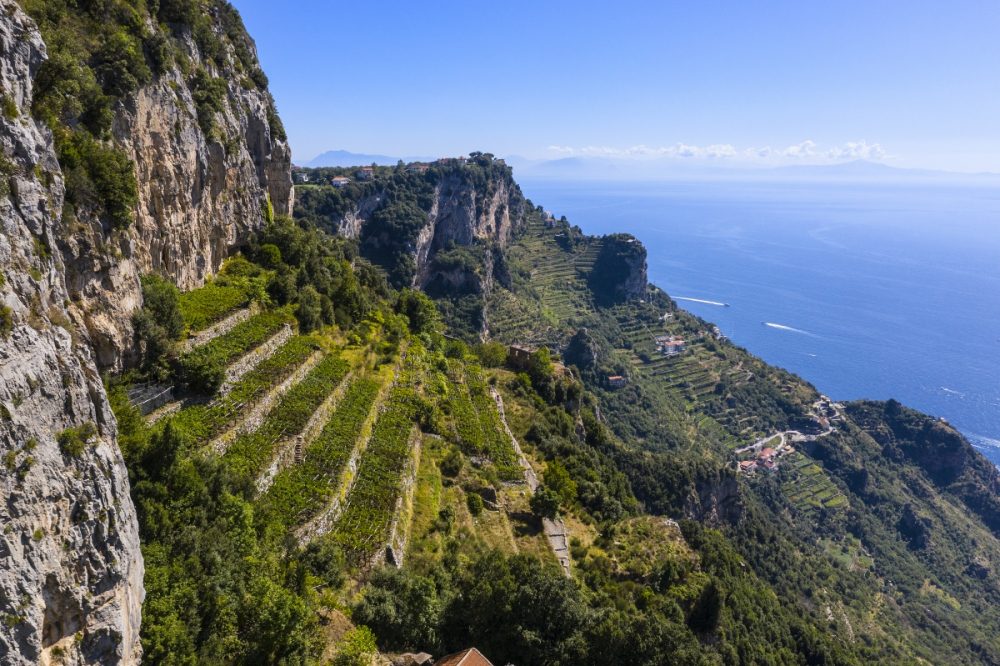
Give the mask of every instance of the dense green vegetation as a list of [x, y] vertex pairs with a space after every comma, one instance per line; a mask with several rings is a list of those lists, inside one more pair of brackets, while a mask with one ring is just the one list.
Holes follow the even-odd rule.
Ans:
[[249, 255], [274, 272], [267, 286], [267, 294], [277, 304], [297, 304], [296, 314], [302, 331], [307, 332], [321, 326], [335, 323], [341, 326], [348, 326], [364, 317], [380, 300], [388, 297], [388, 290], [383, 277], [366, 262], [357, 258], [350, 244], [330, 237], [319, 230], [298, 224], [289, 219], [280, 217], [265, 228], [251, 244]]

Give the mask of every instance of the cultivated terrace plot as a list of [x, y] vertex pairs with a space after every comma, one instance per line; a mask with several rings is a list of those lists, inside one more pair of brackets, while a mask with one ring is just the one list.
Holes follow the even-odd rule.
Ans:
[[496, 405], [491, 396], [479, 368], [469, 365], [464, 365], [454, 360], [449, 363], [449, 372], [453, 380], [449, 396], [449, 404], [459, 445], [468, 455], [488, 457], [496, 467], [502, 479], [509, 481], [520, 480], [521, 472], [516, 455], [499, 419]]
[[188, 376], [200, 368], [209, 367], [224, 368], [263, 343], [276, 334], [285, 326], [296, 324], [291, 308], [286, 307], [259, 313], [236, 325], [233, 329], [184, 355], [181, 360], [182, 372]]
[[376, 379], [360, 378], [353, 381], [340, 401], [335, 411], [317, 438], [306, 447], [301, 463], [281, 471], [261, 501], [263, 511], [276, 517], [287, 527], [305, 522], [329, 503], [338, 486], [335, 482], [341, 477], [361, 435], [362, 427], [375, 404], [381, 385]]
[[197, 332], [205, 329], [223, 319], [231, 313], [249, 303], [251, 294], [248, 290], [240, 286], [209, 283], [203, 287], [181, 294], [179, 304], [185, 324], [190, 332]]
[[338, 356], [326, 357], [311, 370], [307, 376], [284, 395], [279, 403], [269, 411], [263, 423], [255, 431], [239, 435], [227, 448], [224, 457], [240, 477], [254, 478], [271, 462], [276, 444], [283, 438], [293, 437], [301, 433], [312, 415], [345, 377], [349, 370], [349, 363]]
[[315, 336], [297, 336], [292, 338], [240, 379], [224, 396], [217, 397], [213, 402], [193, 405], [184, 408], [168, 420], [175, 426], [195, 440], [205, 442], [217, 436], [237, 424], [243, 417], [247, 409], [262, 399], [269, 391], [282, 382], [314, 354], [318, 353], [321, 345]]
[[259, 293], [266, 282], [267, 272], [252, 264], [242, 257], [234, 257], [225, 262], [216, 281], [208, 283], [201, 287], [181, 294], [179, 298], [179, 308], [187, 330], [193, 333], [206, 329], [240, 308], [246, 306]]
[[470, 395], [468, 386], [460, 380], [464, 377], [462, 363], [452, 359], [449, 363], [449, 373], [452, 383], [449, 388], [448, 403], [451, 413], [457, 439], [464, 452], [469, 455], [483, 455], [486, 449], [484, 433]]
[[811, 511], [822, 508], [837, 509], [847, 506], [847, 499], [819, 465], [800, 453], [796, 452], [788, 455], [781, 465], [788, 467], [787, 478], [782, 487], [790, 502], [800, 510]]
[[380, 549], [386, 545], [392, 520], [403, 485], [403, 473], [410, 455], [411, 435], [415, 426], [417, 393], [404, 382], [393, 387], [385, 405], [375, 424], [370, 441], [360, 461], [358, 474], [348, 497], [345, 509], [336, 525], [333, 537], [342, 549], [349, 563], [354, 567], [365, 569]]
[[496, 404], [490, 394], [479, 368], [471, 365], [466, 365], [466, 379], [468, 388], [484, 437], [484, 449], [496, 467], [502, 479], [509, 481], [521, 480], [522, 472], [511, 442], [500, 420]]

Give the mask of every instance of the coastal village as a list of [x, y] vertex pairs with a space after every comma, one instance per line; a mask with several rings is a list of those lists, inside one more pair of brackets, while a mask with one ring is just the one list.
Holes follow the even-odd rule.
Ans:
[[832, 401], [827, 396], [822, 396], [812, 406], [808, 414], [810, 422], [796, 430], [788, 430], [765, 436], [746, 446], [740, 448], [735, 451], [738, 468], [741, 473], [752, 475], [760, 471], [774, 471], [782, 459], [796, 452], [795, 445], [814, 441], [818, 438], [832, 433], [843, 419], [843, 406]]

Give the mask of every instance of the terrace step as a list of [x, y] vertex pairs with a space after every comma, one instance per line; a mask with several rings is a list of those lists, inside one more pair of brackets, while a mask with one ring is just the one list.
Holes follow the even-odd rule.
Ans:
[[155, 382], [149, 382], [129, 387], [127, 393], [129, 400], [143, 415], [147, 415], [155, 411], [164, 405], [174, 400], [174, 388], [172, 384], [163, 384]]
[[301, 464], [304, 446], [315, 439], [336, 408], [350, 383], [351, 373], [348, 373], [314, 412], [300, 434], [296, 436], [279, 442], [275, 448], [275, 456], [271, 464], [259, 477], [256, 484], [258, 495], [266, 492], [280, 471], [294, 464]]
[[377, 418], [384, 410], [384, 401], [395, 384], [400, 368], [401, 357], [393, 371], [393, 377], [384, 383], [372, 404], [369, 413], [359, 429], [358, 436], [348, 460], [339, 476], [335, 481], [335, 491], [329, 504], [296, 531], [295, 535], [299, 544], [303, 545], [330, 532], [339, 518], [356, 479], [360, 461], [370, 441], [372, 429]]
[[197, 333], [191, 333], [182, 345], [182, 352], [186, 353], [209, 342], [213, 339], [228, 332], [237, 325], [260, 311], [260, 305], [255, 302], [248, 307], [238, 310], [230, 315], [209, 327]]
[[290, 324], [286, 324], [280, 331], [254, 350], [239, 359], [227, 368], [226, 376], [219, 390], [219, 395], [226, 395], [243, 376], [252, 370], [261, 362], [272, 356], [278, 348], [294, 336], [294, 331]]
[[300, 382], [322, 359], [324, 354], [318, 351], [308, 357], [294, 372], [278, 385], [271, 390], [247, 412], [243, 419], [234, 426], [214, 439], [209, 445], [209, 449], [219, 455], [223, 455], [232, 441], [241, 434], [256, 430], [275, 403], [296, 384]]

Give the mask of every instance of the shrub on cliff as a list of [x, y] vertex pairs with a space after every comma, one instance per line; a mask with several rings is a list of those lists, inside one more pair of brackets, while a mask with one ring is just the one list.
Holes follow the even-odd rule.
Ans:
[[133, 325], [138, 349], [141, 350], [143, 368], [147, 370], [159, 369], [164, 371], [165, 362], [173, 348], [174, 343], [182, 334], [184, 324], [179, 304], [180, 293], [176, 286], [168, 280], [154, 274], [142, 277], [143, 307], [133, 315]]

